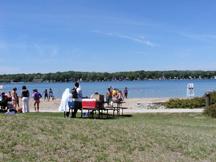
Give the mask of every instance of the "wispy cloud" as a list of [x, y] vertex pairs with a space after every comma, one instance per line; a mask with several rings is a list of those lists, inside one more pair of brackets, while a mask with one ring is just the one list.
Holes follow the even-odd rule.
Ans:
[[113, 33], [109, 32], [93, 31], [92, 32], [99, 34], [106, 35], [106, 36], [118, 38], [125, 39], [141, 44], [145, 45], [146, 46], [153, 47], [158, 46], [154, 43], [153, 43], [150, 41], [146, 39], [144, 38], [146, 37], [140, 36], [132, 36], [120, 34]]

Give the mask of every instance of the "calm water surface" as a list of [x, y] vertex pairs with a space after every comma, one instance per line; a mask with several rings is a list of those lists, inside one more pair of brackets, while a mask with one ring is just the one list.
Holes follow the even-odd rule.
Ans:
[[[128, 87], [129, 93], [129, 97], [132, 98], [139, 98], [162, 97], [186, 97], [186, 88], [188, 83], [194, 83], [195, 92], [195, 96], [202, 96], [206, 91], [215, 90], [216, 90], [216, 80], [146, 80], [144, 81], [121, 81], [99, 82], [81, 82], [82, 91], [84, 96], [90, 96], [92, 93], [97, 92], [102, 93], [100, 94], [105, 94], [108, 87], [112, 86], [114, 88], [122, 89], [122, 90], [126, 87]], [[60, 98], [63, 92], [66, 88], [72, 88], [74, 83], [70, 82], [68, 83], [17, 83], [3, 84], [4, 88], [5, 89], [1, 90], [6, 92], [12, 90], [12, 88], [17, 87], [18, 91], [18, 95], [19, 94], [21, 93], [21, 89], [23, 85], [26, 85], [28, 89], [32, 92], [33, 89], [37, 89], [42, 93], [47, 87], [47, 89], [52, 88], [54, 92], [55, 97], [56, 97]]]

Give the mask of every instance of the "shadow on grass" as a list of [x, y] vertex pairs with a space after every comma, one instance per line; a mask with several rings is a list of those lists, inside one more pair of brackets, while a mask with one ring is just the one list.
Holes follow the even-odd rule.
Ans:
[[[121, 118], [132, 117], [132, 116], [131, 114], [121, 115], [106, 114], [99, 114], [101, 115], [97, 114], [94, 114], [94, 116], [90, 115], [91, 116], [82, 116], [81, 118], [81, 113], [78, 112], [76, 116], [76, 118], [81, 119], [90, 119], [105, 120], [113, 120]], [[64, 117], [66, 118], [70, 118], [74, 119], [73, 118], [69, 116], [70, 117]]]
[[[14, 116], [20, 116], [18, 115], [25, 116], [31, 118], [39, 118], [37, 117], [48, 118], [69, 119], [69, 118], [72, 119], [80, 119], [80, 120], [84, 119], [88, 119], [105, 120], [114, 120], [118, 119], [127, 118], [133, 117], [134, 116], [130, 114], [120, 115], [106, 114], [102, 114], [99, 116], [98, 114], [94, 114], [93, 118], [91, 115], [86, 117], [81, 117], [81, 113], [79, 112], [77, 113], [76, 118], [72, 118], [71, 116], [67, 117], [64, 117], [64, 113], [62, 112], [32, 112], [28, 113], [24, 113], [26, 114], [18, 113]], [[0, 114], [5, 115], [4, 113], [0, 113]]]

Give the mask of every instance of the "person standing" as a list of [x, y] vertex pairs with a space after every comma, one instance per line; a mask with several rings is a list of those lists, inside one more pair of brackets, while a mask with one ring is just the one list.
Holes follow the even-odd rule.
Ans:
[[82, 99], [83, 95], [82, 97], [82, 91], [81, 87], [78, 82], [75, 82], [74, 86], [75, 84], [75, 88], [78, 96], [78, 99]]
[[54, 96], [53, 91], [50, 87], [49, 92], [49, 99], [48, 100], [52, 99], [53, 100], [54, 100]]
[[77, 101], [75, 101], [75, 106], [73, 114], [72, 112], [72, 117], [76, 117], [76, 114], [79, 108], [80, 109], [82, 107], [80, 99], [81, 101], [82, 97], [82, 91], [80, 86], [78, 82], [75, 82], [74, 87], [72, 90], [72, 92], [73, 92], [72, 95], [73, 95], [74, 92], [75, 95], [76, 93], [76, 97]]
[[46, 99], [49, 100], [48, 97], [48, 90], [46, 88], [43, 93], [44, 93], [44, 102]]
[[124, 92], [124, 97], [127, 98], [128, 98], [128, 89], [129, 88], [125, 87]]
[[39, 110], [40, 98], [43, 96], [37, 91], [39, 90], [35, 89], [34, 88], [32, 96], [34, 100], [34, 107], [36, 112], [39, 112]]
[[16, 109], [18, 109], [19, 105], [19, 99], [17, 93], [17, 88], [15, 88], [17, 87], [13, 88], [12, 93], [11, 91], [12, 101], [13, 107]]
[[22, 112], [24, 113], [29, 112], [29, 92], [26, 86], [23, 86], [22, 89], [22, 96], [21, 94], [22, 100]]
[[110, 103], [112, 100], [112, 93], [111, 88], [108, 88], [107, 90], [106, 97], [106, 101], [109, 106], [110, 104]]

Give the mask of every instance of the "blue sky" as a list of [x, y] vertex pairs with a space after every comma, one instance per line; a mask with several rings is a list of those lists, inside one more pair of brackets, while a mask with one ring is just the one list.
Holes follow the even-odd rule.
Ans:
[[0, 73], [20, 73], [68, 71], [68, 70], [83, 71], [113, 72], [120, 71], [149, 70], [215, 70], [216, 60], [216, 1], [212, 0], [75, 0], [0, 0]]

